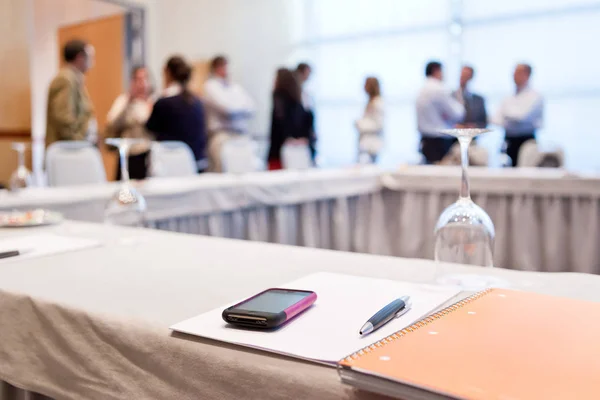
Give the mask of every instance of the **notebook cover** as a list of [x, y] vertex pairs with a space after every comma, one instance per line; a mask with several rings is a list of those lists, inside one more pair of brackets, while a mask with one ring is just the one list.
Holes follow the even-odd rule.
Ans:
[[511, 290], [492, 289], [467, 299], [342, 360], [340, 367], [412, 386], [452, 397], [470, 399], [600, 399], [600, 303], [596, 303]]

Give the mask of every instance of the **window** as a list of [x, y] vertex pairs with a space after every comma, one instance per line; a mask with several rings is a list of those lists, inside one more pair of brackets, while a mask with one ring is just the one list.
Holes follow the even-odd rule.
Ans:
[[[295, 0], [294, 17], [296, 24], [293, 35], [295, 43], [290, 63], [306, 60], [313, 64], [314, 74], [308, 88], [315, 101], [320, 154], [325, 165], [345, 165], [355, 162], [357, 135], [353, 122], [360, 117], [366, 101], [363, 85], [366, 76], [373, 75], [380, 79], [386, 106], [385, 147], [381, 162], [393, 166], [413, 157], [418, 145], [414, 99], [424, 79], [424, 66], [428, 60], [437, 59], [446, 65], [446, 84], [453, 89], [458, 83], [458, 66], [467, 62], [476, 68], [476, 76], [471, 88], [486, 97], [488, 112], [492, 114], [503, 97], [513, 92], [512, 72], [516, 63], [523, 61], [530, 63], [534, 69], [532, 84], [545, 98], [545, 127], [539, 132], [540, 144], [558, 144], [566, 150], [567, 166], [575, 169], [600, 168], [600, 159], [595, 159], [590, 149], [600, 147], [600, 135], [595, 134], [593, 111], [600, 109], [600, 79], [596, 78], [599, 58], [592, 40], [600, 35], [600, 0], [505, 0], [501, 2], [474, 0], [428, 0], [410, 1], [388, 0]], [[481, 138], [480, 143], [488, 148], [493, 162], [503, 140], [503, 132], [498, 131]]]
[[[545, 101], [544, 128], [538, 132], [538, 138], [541, 146], [561, 146], [565, 152], [567, 167], [575, 169], [600, 169], [600, 162], [589, 150], [600, 146], [600, 138], [596, 133], [597, 128], [594, 123], [593, 110], [600, 110], [600, 79], [596, 77], [600, 55], [594, 51], [594, 38], [600, 36], [600, 1], [533, 1], [527, 2], [509, 1], [489, 3], [489, 8], [482, 8], [482, 2], [466, 0], [464, 6], [465, 20], [462, 33], [463, 59], [477, 68], [477, 76], [472, 89], [485, 95], [491, 112], [496, 108], [491, 105], [498, 103], [505, 95], [514, 91], [512, 72], [516, 63], [527, 62], [533, 66], [531, 85], [543, 94]], [[491, 153], [497, 151], [498, 139], [484, 141]], [[512, 15], [507, 18], [490, 18], [499, 15]], [[500, 132], [490, 136], [501, 136]]]
[[417, 2], [406, 2], [394, 0], [307, 0], [296, 4], [297, 25], [294, 36], [298, 41], [289, 64], [307, 59], [313, 66], [313, 77], [309, 83], [308, 90], [314, 98], [319, 138], [319, 154], [324, 165], [347, 165], [355, 163], [358, 137], [353, 123], [362, 115], [367, 99], [363, 88], [365, 77], [373, 75], [379, 78], [386, 101], [386, 151], [380, 157], [393, 165], [413, 155], [418, 150], [418, 139], [414, 109], [414, 99], [422, 81], [424, 66], [428, 60], [435, 58], [444, 61], [448, 59], [448, 45], [447, 24], [449, 12], [449, 2], [437, 0], [421, 0]]

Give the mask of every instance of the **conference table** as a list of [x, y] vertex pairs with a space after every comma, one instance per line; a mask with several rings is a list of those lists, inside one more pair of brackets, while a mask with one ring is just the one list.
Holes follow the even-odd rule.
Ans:
[[[66, 222], [57, 226], [16, 230], [0, 229], [0, 239], [24, 235], [52, 234], [97, 240], [100, 246], [36, 258], [0, 260], [0, 400], [39, 399], [259, 399], [376, 399], [381, 398], [341, 384], [335, 368], [217, 342], [170, 333], [170, 325], [260, 291], [320, 271], [425, 283], [434, 281], [437, 269], [433, 261], [369, 255], [227, 239], [78, 222]], [[575, 273], [546, 273], [449, 265], [444, 266], [445, 271], [492, 275], [506, 280], [511, 288], [600, 302], [600, 276]]]
[[[266, 172], [243, 174], [211, 174], [182, 178], [156, 178], [134, 183], [147, 200], [145, 227], [188, 233], [374, 254], [433, 259], [434, 237], [433, 230], [440, 212], [457, 199], [461, 170], [455, 167], [407, 166], [391, 171], [369, 166], [343, 169]], [[469, 168], [473, 200], [488, 212], [496, 226], [495, 265], [503, 268], [536, 271], [600, 273], [600, 178], [599, 174], [574, 174], [558, 169], [503, 169]], [[0, 210], [43, 208], [59, 211], [72, 220], [101, 222], [108, 199], [118, 189], [118, 182], [96, 185], [53, 188], [31, 188], [18, 193], [0, 192]]]

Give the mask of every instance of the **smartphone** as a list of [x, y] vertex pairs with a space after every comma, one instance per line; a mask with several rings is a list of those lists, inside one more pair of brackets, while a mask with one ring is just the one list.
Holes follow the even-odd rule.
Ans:
[[222, 314], [223, 319], [227, 322], [239, 326], [268, 329], [278, 327], [309, 308], [316, 301], [317, 297], [315, 292], [310, 291], [275, 288], [271, 288], [266, 290], [224, 310]]

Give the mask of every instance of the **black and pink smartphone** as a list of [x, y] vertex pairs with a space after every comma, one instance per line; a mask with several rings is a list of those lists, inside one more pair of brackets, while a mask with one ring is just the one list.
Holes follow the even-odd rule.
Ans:
[[316, 292], [308, 291], [277, 288], [273, 288], [264, 291], [224, 310], [222, 314], [223, 319], [227, 322], [239, 326], [268, 329], [278, 327], [309, 308], [316, 301], [317, 297]]

